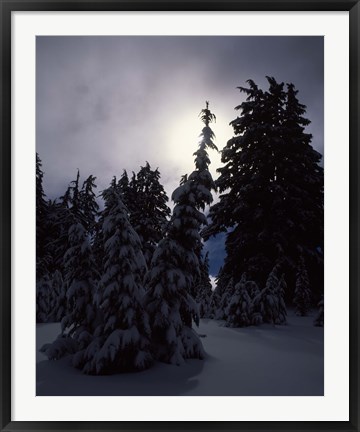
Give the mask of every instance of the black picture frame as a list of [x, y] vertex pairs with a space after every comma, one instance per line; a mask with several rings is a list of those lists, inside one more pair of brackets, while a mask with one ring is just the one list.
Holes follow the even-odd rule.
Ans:
[[[359, 40], [360, 6], [359, 1], [345, 0], [304, 0], [300, 1], [282, 0], [187, 0], [183, 1], [157, 0], [67, 0], [63, 1], [53, 0], [34, 1], [0, 0], [1, 28], [1, 98], [0, 113], [1, 137], [0, 156], [1, 164], [0, 227], [0, 273], [1, 277], [0, 296], [1, 313], [0, 334], [0, 419], [1, 431], [54, 431], [97, 430], [146, 431], [165, 430], [188, 431], [195, 430], [224, 431], [228, 430], [257, 431], [295, 430], [300, 431], [323, 431], [328, 430], [359, 431], [359, 312], [360, 307], [358, 291], [359, 279], [358, 275], [359, 257], [359, 184], [358, 169], [360, 165], [359, 154], [359, 59], [360, 45]], [[197, 422], [89, 422], [85, 421], [77, 422], [41, 422], [11, 421], [11, 21], [12, 11], [78, 11], [100, 11], [264, 11], [349, 11], [350, 23], [350, 234], [350, 303], [349, 307], [350, 327], [350, 387], [349, 422], [209, 422], [205, 421]]]

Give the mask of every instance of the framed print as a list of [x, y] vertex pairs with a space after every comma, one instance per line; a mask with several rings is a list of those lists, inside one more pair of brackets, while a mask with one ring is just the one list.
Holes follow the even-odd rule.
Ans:
[[358, 195], [359, 5], [357, 1], [319, 2], [237, 2], [65, 2], [1, 1], [2, 40], [1, 259], [1, 430], [107, 430], [199, 430], [358, 430]]

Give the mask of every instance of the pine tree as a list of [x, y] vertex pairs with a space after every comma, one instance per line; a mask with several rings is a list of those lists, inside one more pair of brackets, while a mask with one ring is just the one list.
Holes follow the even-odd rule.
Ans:
[[240, 282], [235, 285], [235, 289], [233, 294], [229, 302], [226, 313], [227, 317], [226, 318], [228, 327], [244, 327], [248, 326], [252, 324], [253, 309], [253, 305], [247, 289], [245, 272], [241, 278]]
[[168, 198], [164, 189], [160, 182], [160, 173], [158, 169], [152, 170], [150, 165], [147, 161], [145, 166], [140, 168], [139, 172], [133, 177], [129, 186], [132, 190], [133, 208], [130, 214], [130, 222], [141, 239], [143, 253], [147, 264], [149, 267], [155, 248], [164, 235], [167, 223], [167, 219], [170, 215], [170, 210], [167, 204]]
[[96, 303], [102, 314], [102, 318], [94, 333], [94, 338], [85, 351], [74, 358], [75, 365], [88, 374], [108, 374], [122, 372], [143, 370], [151, 365], [152, 361], [149, 344], [150, 330], [147, 315], [142, 305], [144, 290], [142, 283], [142, 276], [146, 268], [145, 260], [141, 251], [141, 244], [138, 236], [129, 222], [128, 211], [124, 205], [118, 192], [115, 187], [111, 187], [103, 192], [105, 203], [103, 219], [104, 261], [104, 270], [96, 297]]
[[51, 322], [60, 322], [66, 315], [68, 311], [68, 305], [66, 295], [66, 285], [63, 279], [62, 275], [59, 270], [56, 270], [51, 276], [52, 289], [54, 298], [53, 299], [53, 305], [51, 313]]
[[49, 203], [48, 222], [48, 228], [50, 240], [47, 245], [48, 254], [51, 258], [50, 272], [53, 273], [58, 269], [64, 277], [64, 257], [69, 247], [69, 231], [72, 226], [77, 223], [83, 223], [84, 218], [81, 212], [80, 190], [79, 188], [80, 174], [78, 169], [77, 175], [75, 180], [71, 181], [64, 194], [59, 199]]
[[285, 324], [287, 320], [287, 310], [284, 298], [285, 298], [285, 294], [287, 289], [287, 284], [286, 282], [284, 273], [283, 273], [280, 278], [279, 283], [275, 292], [277, 296], [278, 302], [278, 316], [276, 322], [275, 320], [275, 324]]
[[210, 161], [206, 150], [216, 148], [212, 140], [214, 135], [208, 124], [216, 119], [208, 108], [208, 102], [205, 109], [201, 111], [200, 116], [205, 125], [201, 134], [201, 139], [197, 150], [194, 154], [195, 158], [195, 170], [188, 176], [183, 176], [179, 187], [173, 192], [172, 199], [175, 205], [165, 238], [161, 240], [153, 256], [149, 273], [147, 279], [148, 291], [146, 295], [146, 303], [152, 329], [152, 342], [154, 349], [155, 357], [164, 362], [179, 364], [187, 358], [204, 358], [204, 351], [200, 340], [192, 328], [192, 322], [199, 323], [199, 312], [193, 296], [196, 278], [200, 278], [200, 260], [202, 248], [201, 228], [208, 223], [202, 210], [213, 201], [211, 191], [215, 186], [208, 168]]
[[235, 289], [234, 282], [233, 278], [230, 279], [225, 286], [223, 285], [224, 281], [222, 280], [218, 280], [217, 288], [218, 292], [218, 296], [220, 299], [217, 309], [215, 313], [215, 318], [220, 320], [227, 319], [227, 309], [230, 301], [234, 293]]
[[253, 300], [260, 292], [259, 286], [258, 286], [256, 282], [252, 281], [246, 281], [246, 287], [250, 297]]
[[43, 177], [42, 164], [38, 153], [36, 153], [36, 292], [36, 297], [37, 309], [36, 318], [37, 322], [48, 322], [59, 321], [56, 313], [58, 304], [58, 279], [59, 275], [54, 264], [54, 256], [52, 244], [58, 237], [53, 225], [53, 202], [46, 200], [46, 196], [43, 187]]
[[258, 308], [254, 306], [254, 301], [260, 293], [260, 291], [259, 287], [255, 281], [246, 281], [246, 287], [247, 291], [249, 294], [252, 306], [251, 321], [251, 325], [255, 325], [257, 326], [263, 323], [263, 319], [261, 313], [258, 309]]
[[205, 125], [200, 135], [200, 140], [198, 148], [194, 154], [195, 158], [195, 170], [189, 175], [188, 180], [192, 182], [195, 188], [197, 208], [204, 210], [206, 205], [209, 205], [213, 200], [211, 191], [217, 189], [208, 168], [210, 164], [210, 160], [206, 149], [218, 150], [213, 141], [215, 136], [209, 125], [211, 122], [215, 121], [216, 117], [209, 109], [209, 102], [206, 102], [206, 108], [200, 112], [200, 117]]
[[[96, 266], [99, 273], [102, 274], [104, 266], [104, 237], [103, 228], [104, 224], [105, 212], [103, 211], [98, 212], [98, 217], [94, 227], [93, 252], [94, 257]], [[123, 198], [123, 194], [119, 185], [120, 181], [118, 183], [115, 175], [113, 177], [107, 190], [111, 189], [115, 193], [112, 195], [120, 194], [121, 198]], [[126, 177], [126, 184], [128, 184], [128, 181], [126, 172], [125, 170], [121, 180]], [[109, 202], [107, 207], [111, 207]]]
[[99, 206], [96, 200], [96, 195], [94, 189], [97, 187], [95, 183], [96, 177], [90, 175], [84, 182], [81, 190], [79, 193], [80, 208], [81, 216], [81, 220], [86, 231], [92, 236], [94, 235], [95, 227], [99, 209]]
[[93, 304], [93, 299], [98, 275], [95, 271], [95, 267], [91, 249], [90, 240], [83, 225], [77, 222], [70, 227], [68, 235], [69, 239], [69, 248], [64, 256], [65, 270], [65, 282], [67, 289], [66, 293], [68, 305], [68, 313], [62, 321], [62, 332], [78, 338], [82, 331], [89, 331], [89, 325], [95, 318], [95, 314]]
[[126, 201], [130, 201], [128, 199], [128, 195], [130, 184], [128, 175], [126, 170], [123, 170], [123, 172], [120, 178], [116, 184], [116, 177], [113, 178], [113, 181], [112, 186], [116, 185], [118, 191], [121, 195], [123, 202], [128, 205], [131, 204]]
[[316, 317], [314, 321], [314, 325], [318, 327], [323, 327], [324, 325], [324, 300], [323, 295], [322, 297], [317, 306], [318, 306], [318, 312]]
[[212, 287], [209, 275], [209, 262], [208, 253], [206, 253], [204, 259], [200, 261], [200, 272], [199, 276], [195, 278], [194, 287], [194, 291], [196, 294], [196, 298], [195, 298], [199, 308], [199, 314], [200, 318], [210, 318], [210, 305], [212, 294]]
[[321, 157], [311, 146], [311, 135], [305, 133], [305, 127], [310, 122], [301, 116], [305, 113], [305, 107], [299, 103], [295, 97], [296, 93], [291, 83], [285, 92], [283, 83], [277, 83], [274, 78], [267, 77], [269, 84], [268, 92], [261, 90], [252, 80], [248, 80], [249, 88], [239, 87], [240, 91], [245, 93], [248, 98], [235, 108], [241, 111], [241, 115], [231, 122], [235, 136], [229, 140], [222, 152], [223, 167], [218, 169], [220, 175], [216, 183], [221, 193], [219, 202], [212, 206], [210, 213], [212, 223], [205, 231], [205, 238], [223, 231], [227, 233], [224, 269], [220, 277], [239, 279], [243, 272], [258, 283], [263, 284], [276, 261], [282, 258], [288, 280], [295, 281], [296, 265], [300, 250], [305, 257], [313, 262], [314, 274], [322, 272], [321, 255], [323, 232], [323, 171], [319, 164]]
[[216, 319], [217, 317], [219, 305], [221, 300], [221, 295], [220, 297], [219, 291], [217, 286], [215, 286], [215, 288], [212, 292], [212, 294], [210, 298], [209, 307], [209, 315], [208, 317], [212, 319]]
[[66, 292], [66, 314], [61, 321], [62, 331], [61, 335], [51, 344], [46, 345], [40, 350], [47, 355], [49, 359], [58, 359], [68, 354], [73, 354], [82, 350], [89, 344], [92, 339], [93, 326], [96, 316], [96, 312], [93, 303], [93, 298], [95, 290], [97, 276], [95, 272], [95, 267], [91, 253], [90, 242], [85, 229], [81, 224], [77, 222], [70, 227], [68, 235], [69, 239], [69, 247], [64, 257], [64, 261]]
[[200, 340], [192, 328], [193, 320], [198, 326], [199, 320], [198, 309], [194, 299], [190, 296], [190, 289], [194, 281], [194, 276], [199, 275], [199, 263], [196, 251], [200, 248], [201, 240], [199, 232], [201, 225], [206, 222], [205, 216], [195, 207], [196, 197], [193, 188], [193, 183], [185, 176], [181, 184], [174, 192], [172, 196], [175, 205], [165, 238], [161, 240], [154, 254], [146, 281], [148, 289], [145, 296], [146, 308], [149, 314], [152, 331], [152, 345], [155, 358], [161, 361], [173, 364], [181, 364], [186, 358], [204, 358], [204, 351]]
[[63, 265], [63, 258], [68, 246], [68, 231], [71, 225], [74, 221], [68, 208], [62, 203], [55, 201], [49, 200], [48, 207], [48, 213], [47, 236], [48, 240], [46, 245], [47, 263], [49, 273], [52, 274], [58, 270], [62, 275], [64, 270]]
[[38, 153], [36, 153], [36, 279], [39, 280], [49, 272], [47, 259], [46, 246], [48, 239], [47, 233], [48, 217], [48, 205], [43, 187], [43, 178], [44, 174], [42, 170], [42, 163]]
[[324, 211], [323, 207], [324, 201], [324, 176], [323, 167], [319, 166], [322, 156], [311, 147], [312, 135], [305, 132], [306, 126], [311, 122], [304, 117], [306, 106], [300, 103], [297, 97], [298, 92], [293, 84], [287, 84], [285, 111], [285, 117], [283, 125], [283, 139], [287, 146], [287, 163], [284, 167], [281, 175], [286, 183], [287, 194], [283, 212], [286, 216], [287, 229], [285, 234], [288, 242], [293, 248], [289, 254], [294, 275], [297, 270], [297, 265], [301, 254], [306, 262], [309, 279], [311, 280], [311, 289], [315, 297], [323, 295], [324, 274], [323, 261], [324, 239]]
[[299, 261], [296, 278], [296, 282], [294, 299], [293, 301], [295, 305], [296, 310], [296, 314], [302, 316], [306, 316], [309, 312], [311, 305], [311, 293], [308, 275], [305, 264], [304, 258], [301, 256]]
[[286, 287], [286, 283], [283, 274], [279, 279], [278, 275], [279, 269], [279, 265], [275, 265], [268, 277], [266, 283], [265, 288], [255, 297], [253, 302], [255, 311], [261, 315], [263, 322], [274, 324], [284, 324], [286, 321], [286, 306], [284, 300], [284, 292]]
[[[217, 117], [209, 110], [209, 102], [206, 100], [206, 108], [200, 111], [199, 116], [204, 124], [204, 126], [200, 135], [200, 139], [197, 151], [193, 155], [195, 158], [195, 169], [189, 176], [187, 180], [191, 183], [195, 198], [197, 208], [204, 211], [206, 206], [211, 204], [213, 200], [212, 191], [216, 191], [216, 187], [209, 170], [210, 160], [207, 151], [209, 149], [217, 151], [217, 148], [213, 141], [216, 136], [210, 127], [210, 123], [215, 122]], [[209, 291], [210, 283], [208, 271], [208, 267], [203, 266], [200, 275], [202, 279], [201, 283], [195, 279], [193, 284], [190, 289], [190, 293], [195, 299], [199, 298], [198, 288], [205, 288], [207, 285], [207, 296], [212, 295]], [[202, 260], [202, 254], [203, 244], [201, 241], [195, 251], [201, 266]], [[206, 219], [203, 225], [207, 225], [207, 221]], [[200, 226], [201, 231], [204, 226]], [[208, 274], [204, 274], [206, 270]]]
[[49, 318], [51, 314], [51, 309], [53, 296], [51, 279], [49, 274], [45, 273], [36, 283], [36, 323], [44, 323], [49, 322]]

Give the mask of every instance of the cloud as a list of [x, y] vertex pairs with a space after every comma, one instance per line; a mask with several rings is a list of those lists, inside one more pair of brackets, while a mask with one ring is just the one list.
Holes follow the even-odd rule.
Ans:
[[[313, 144], [319, 151], [323, 151], [323, 38], [317, 37], [80, 37], [62, 37], [37, 37], [37, 144], [46, 175], [44, 179], [46, 194], [52, 198], [63, 193], [67, 183], [73, 179], [78, 167], [85, 176], [92, 174], [98, 177], [99, 189], [106, 187], [113, 175], [121, 175], [123, 169], [135, 172], [147, 159], [153, 167], [159, 167], [168, 195], [177, 185], [181, 175], [193, 170], [193, 155], [202, 126], [197, 116], [207, 99], [218, 119], [213, 126], [219, 148], [223, 148], [232, 133], [229, 123], [237, 114], [233, 109], [244, 98], [235, 87], [244, 84], [246, 79], [253, 78], [261, 85], [265, 84], [265, 75], [274, 75], [278, 80], [293, 81], [300, 90], [300, 100], [308, 106], [308, 113], [312, 123], [309, 130], [314, 136]], [[212, 172], [215, 177], [221, 157], [212, 152]]]

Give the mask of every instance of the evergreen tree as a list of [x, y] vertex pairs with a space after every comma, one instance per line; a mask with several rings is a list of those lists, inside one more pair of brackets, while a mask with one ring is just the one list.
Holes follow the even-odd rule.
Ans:
[[270, 90], [263, 92], [252, 80], [248, 80], [249, 88], [239, 87], [240, 91], [245, 93], [248, 98], [235, 108], [241, 111], [241, 115], [231, 122], [235, 136], [229, 140], [222, 152], [223, 167], [218, 169], [220, 175], [216, 183], [221, 193], [219, 202], [212, 206], [210, 213], [212, 223], [205, 231], [205, 238], [223, 231], [227, 231], [225, 264], [220, 279], [233, 277], [237, 281], [244, 271], [259, 284], [263, 284], [275, 262], [282, 258], [288, 279], [295, 282], [296, 264], [300, 252], [318, 265], [317, 272], [322, 272], [321, 255], [323, 232], [323, 171], [319, 164], [322, 156], [311, 147], [311, 135], [306, 134], [304, 130], [309, 121], [304, 118], [305, 107], [296, 100], [294, 86], [290, 83], [286, 93], [283, 83], [277, 83], [274, 78], [267, 77]]
[[115, 187], [111, 187], [103, 192], [105, 203], [102, 228], [104, 244], [104, 272], [101, 278], [96, 298], [96, 303], [102, 314], [102, 318], [94, 333], [94, 338], [86, 349], [75, 356], [74, 363], [86, 373], [91, 374], [109, 374], [119, 372], [143, 370], [151, 365], [152, 361], [149, 343], [150, 329], [147, 315], [142, 306], [142, 300], [144, 293], [142, 282], [142, 275], [146, 268], [139, 238], [129, 222], [128, 212], [121, 199], [120, 195]]
[[230, 301], [234, 293], [235, 289], [233, 278], [230, 279], [224, 287], [224, 280], [218, 280], [217, 288], [218, 292], [218, 296], [220, 299], [217, 309], [215, 313], [215, 318], [220, 320], [227, 319], [227, 309]]
[[206, 108], [200, 112], [200, 117], [205, 125], [200, 135], [200, 140], [198, 148], [194, 154], [195, 158], [195, 169], [189, 176], [188, 180], [192, 182], [195, 188], [194, 192], [196, 193], [196, 203], [199, 209], [204, 210], [206, 205], [209, 205], [213, 200], [211, 190], [216, 191], [216, 187], [208, 168], [210, 164], [210, 160], [206, 149], [218, 150], [213, 141], [215, 136], [209, 125], [211, 122], [215, 121], [216, 117], [209, 109], [209, 102], [206, 102]]
[[132, 187], [133, 209], [130, 215], [130, 222], [139, 236], [142, 244], [142, 248], [147, 265], [149, 266], [155, 249], [157, 245], [164, 235], [167, 223], [167, 219], [170, 215], [170, 210], [167, 204], [168, 198], [164, 189], [160, 182], [160, 174], [158, 169], [152, 170], [149, 163], [147, 161], [145, 166], [141, 167], [135, 178], [134, 176], [129, 187]]
[[96, 177], [90, 175], [84, 182], [81, 191], [79, 192], [79, 196], [81, 216], [81, 220], [86, 231], [92, 236], [94, 235], [95, 227], [99, 209], [99, 206], [96, 200], [96, 195], [94, 189], [97, 187], [95, 183]]
[[97, 276], [94, 270], [95, 268], [91, 253], [90, 242], [85, 229], [80, 223], [74, 223], [69, 230], [69, 247], [64, 257], [65, 278], [67, 303], [66, 308], [66, 314], [61, 321], [62, 331], [61, 335], [51, 344], [47, 344], [42, 347], [41, 351], [45, 353], [49, 359], [58, 359], [68, 354], [73, 354], [83, 349], [89, 344], [92, 339], [93, 326], [96, 316], [96, 312], [93, 303], [93, 298], [95, 290], [95, 283]]
[[96, 281], [98, 279], [91, 250], [91, 246], [90, 241], [85, 229], [81, 223], [77, 222], [72, 225], [69, 230], [69, 248], [64, 256], [65, 270], [65, 278], [68, 313], [62, 321], [62, 328], [63, 332], [76, 338], [84, 331], [89, 332], [90, 323], [95, 319], [95, 314], [93, 304], [93, 298], [95, 293]]
[[116, 185], [118, 191], [121, 195], [123, 202], [125, 203], [130, 200], [128, 200], [128, 194], [130, 186], [129, 178], [126, 170], [123, 170], [123, 172], [120, 178], [116, 184], [116, 177], [113, 178], [113, 181], [112, 186]]
[[276, 291], [275, 292], [277, 296], [278, 302], [278, 315], [277, 319], [275, 323], [278, 324], [285, 324], [287, 320], [286, 315], [287, 317], [287, 310], [284, 298], [285, 298], [285, 293], [287, 289], [287, 284], [286, 282], [284, 273], [283, 273], [280, 278], [278, 286]]
[[254, 299], [254, 310], [261, 315], [263, 322], [275, 324], [282, 324], [286, 322], [286, 306], [284, 300], [284, 293], [286, 286], [284, 276], [283, 274], [279, 280], [278, 275], [279, 269], [279, 265], [275, 265], [275, 266], [270, 273], [267, 279], [265, 287]]
[[[103, 274], [104, 262], [104, 235], [103, 230], [105, 214], [105, 210], [98, 213], [98, 218], [95, 224], [94, 229], [93, 252], [94, 257], [96, 266], [99, 274]], [[121, 198], [123, 196], [119, 185], [120, 181], [118, 183], [115, 175], [111, 180], [109, 188], [107, 189], [109, 192], [110, 188], [113, 192], [113, 195], [120, 194]], [[126, 179], [128, 178], [125, 170], [122, 179], [126, 174]], [[109, 202], [108, 204], [109, 208], [110, 206]]]
[[210, 162], [207, 152], [207, 148], [216, 149], [213, 140], [214, 135], [208, 124], [216, 119], [208, 108], [208, 102], [205, 109], [201, 111], [200, 116], [205, 125], [201, 134], [201, 139], [197, 150], [194, 154], [195, 158], [195, 170], [188, 176], [183, 176], [179, 187], [173, 192], [172, 199], [175, 205], [165, 238], [161, 240], [154, 254], [147, 280], [148, 284], [148, 291], [146, 295], [146, 303], [152, 329], [152, 342], [154, 349], [155, 357], [164, 362], [179, 364], [187, 358], [204, 358], [204, 353], [201, 341], [192, 329], [192, 320], [198, 325], [199, 319], [199, 312], [193, 296], [196, 279], [200, 277], [200, 260], [202, 248], [201, 228], [208, 223], [202, 211], [212, 200], [211, 189], [216, 189], [208, 168]]
[[217, 286], [215, 286], [215, 288], [212, 292], [212, 294], [210, 298], [209, 307], [209, 315], [208, 317], [212, 319], [216, 319], [217, 317], [218, 310], [221, 299], [221, 297], [219, 293], [219, 290]]
[[63, 279], [62, 275], [58, 269], [51, 276], [52, 287], [53, 295], [53, 305], [51, 313], [51, 322], [60, 322], [66, 315], [68, 311], [68, 305], [66, 295], [66, 285]]
[[198, 305], [199, 309], [199, 314], [200, 318], [209, 318], [211, 313], [210, 309], [210, 305], [212, 294], [212, 287], [209, 275], [209, 264], [208, 253], [206, 253], [204, 259], [200, 261], [200, 272], [199, 276], [195, 278], [194, 287], [194, 291], [196, 294], [196, 301]]
[[246, 281], [246, 287], [248, 292], [251, 299], [252, 301], [260, 292], [260, 291], [259, 287], [256, 282], [252, 281]]
[[48, 240], [46, 246], [48, 270], [52, 274], [58, 270], [62, 275], [64, 271], [63, 259], [68, 247], [68, 231], [71, 225], [74, 221], [69, 210], [62, 202], [52, 201], [50, 200], [48, 204], [48, 217], [47, 232]]
[[37, 280], [36, 285], [36, 323], [44, 323], [48, 322], [51, 314], [52, 301], [53, 297], [52, 286], [50, 276], [48, 273], [45, 273], [41, 278]]
[[42, 170], [42, 163], [38, 153], [36, 153], [36, 322], [42, 323], [44, 322], [48, 322], [51, 311], [52, 299], [52, 289], [50, 275], [51, 265], [47, 249], [47, 244], [49, 240], [48, 233], [48, 224], [49, 208], [43, 188], [43, 178], [44, 174]]
[[[217, 148], [213, 141], [215, 136], [209, 124], [216, 121], [216, 117], [209, 109], [209, 102], [206, 100], [206, 108], [202, 110], [199, 115], [204, 125], [204, 126], [200, 135], [200, 139], [197, 151], [193, 155], [195, 158], [195, 169], [189, 176], [187, 180], [191, 183], [195, 198], [197, 208], [204, 211], [206, 206], [211, 204], [213, 200], [212, 191], [216, 191], [216, 187], [209, 170], [210, 160], [207, 151], [209, 149], [217, 151]], [[209, 288], [209, 274], [204, 272], [209, 269], [203, 266], [200, 276], [201, 276], [203, 281], [200, 286], [196, 278], [190, 289], [190, 293], [193, 298], [198, 298], [199, 294], [197, 288], [208, 286]], [[202, 260], [202, 255], [203, 243], [199, 242], [195, 252], [201, 266]], [[208, 225], [206, 219], [204, 225]], [[204, 227], [200, 226], [200, 230]]]
[[305, 264], [304, 258], [301, 256], [299, 261], [296, 278], [296, 282], [294, 299], [293, 301], [295, 305], [296, 310], [296, 314], [302, 316], [306, 316], [310, 310], [311, 304], [311, 293], [308, 275]]
[[201, 240], [199, 232], [201, 225], [206, 222], [205, 216], [195, 207], [196, 197], [193, 188], [193, 183], [184, 176], [181, 184], [174, 192], [172, 196], [175, 205], [165, 238], [161, 240], [154, 254], [147, 280], [148, 289], [145, 296], [146, 308], [149, 314], [152, 331], [152, 337], [151, 341], [155, 358], [161, 361], [173, 364], [181, 364], [186, 358], [204, 358], [204, 351], [200, 340], [192, 328], [193, 319], [198, 326], [199, 319], [197, 306], [190, 294], [190, 289], [194, 281], [194, 276], [199, 275], [199, 263], [196, 251], [200, 248]]
[[323, 327], [324, 325], [324, 299], [323, 296], [318, 304], [318, 312], [316, 317], [314, 321], [314, 325], [318, 327]]
[[126, 170], [123, 170], [123, 173], [116, 185], [114, 183], [114, 186], [121, 195], [122, 200], [126, 207], [128, 212], [129, 218], [137, 209], [138, 203], [136, 191], [136, 176], [133, 171], [132, 176], [130, 180]]
[[253, 309], [253, 305], [247, 289], [246, 279], [245, 272], [241, 278], [240, 282], [235, 285], [235, 289], [234, 293], [229, 302], [226, 313], [227, 326], [232, 327], [244, 327], [248, 326], [252, 324]]
[[255, 305], [254, 307], [254, 302], [256, 297], [260, 294], [260, 290], [259, 287], [255, 281], [247, 281], [246, 284], [246, 288], [251, 300], [252, 305], [251, 324], [252, 325], [259, 325], [263, 323], [263, 319], [261, 313]]
[[44, 174], [42, 170], [42, 163], [38, 153], [36, 153], [36, 279], [39, 280], [48, 273], [49, 269], [48, 268], [46, 249], [46, 245], [48, 241], [47, 233], [48, 217], [48, 205], [43, 187], [43, 178]]
[[60, 197], [59, 201], [56, 200], [49, 203], [49, 210], [48, 214], [49, 226], [49, 240], [47, 247], [51, 263], [50, 270], [53, 274], [57, 269], [64, 277], [64, 257], [69, 247], [69, 231], [72, 226], [77, 223], [83, 223], [83, 216], [81, 212], [81, 205], [79, 184], [80, 178], [79, 169], [75, 180], [71, 181], [63, 196]]

